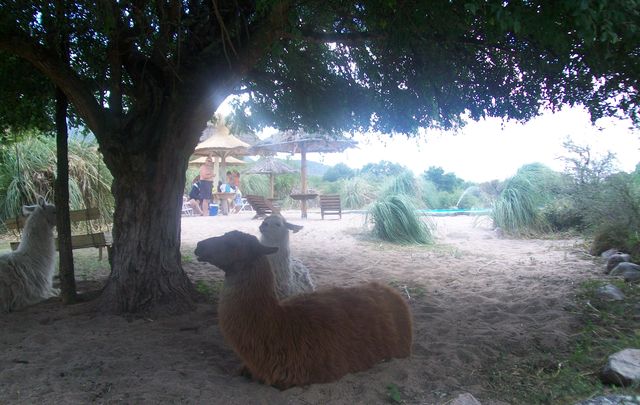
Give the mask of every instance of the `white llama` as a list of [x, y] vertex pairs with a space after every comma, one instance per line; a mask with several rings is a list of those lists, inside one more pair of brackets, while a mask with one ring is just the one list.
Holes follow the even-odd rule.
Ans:
[[265, 218], [259, 228], [261, 235], [260, 240], [262, 244], [271, 247], [279, 247], [276, 253], [266, 255], [275, 276], [276, 286], [276, 292], [279, 299], [283, 299], [290, 296], [308, 292], [312, 292], [315, 288], [310, 276], [309, 271], [300, 260], [291, 257], [290, 252], [289, 231], [296, 233], [304, 227], [288, 223], [282, 215], [278, 214], [272, 214]]
[[0, 312], [7, 312], [23, 308], [59, 294], [59, 290], [52, 287], [55, 264], [55, 249], [53, 233], [53, 228], [56, 224], [56, 213], [55, 206], [47, 203], [43, 198], [39, 196], [37, 205], [31, 206], [23, 206], [23, 215], [28, 216], [23, 232], [21, 240], [17, 250], [0, 256]]

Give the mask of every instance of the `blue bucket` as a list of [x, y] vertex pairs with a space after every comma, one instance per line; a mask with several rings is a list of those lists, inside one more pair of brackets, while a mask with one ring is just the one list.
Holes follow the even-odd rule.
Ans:
[[216, 216], [218, 213], [218, 205], [216, 204], [209, 204], [209, 215], [212, 216]]

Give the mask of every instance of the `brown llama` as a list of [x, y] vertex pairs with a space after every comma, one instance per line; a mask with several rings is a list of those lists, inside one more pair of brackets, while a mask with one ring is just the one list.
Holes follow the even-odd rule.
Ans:
[[390, 287], [376, 283], [349, 288], [333, 288], [295, 296], [281, 301], [276, 297], [274, 276], [270, 268], [266, 255], [276, 252], [278, 248], [263, 246], [255, 236], [233, 230], [221, 236], [200, 241], [195, 251], [198, 260], [212, 264], [225, 271], [225, 279], [219, 302], [219, 324], [223, 335], [254, 378], [283, 390], [293, 386], [334, 381], [349, 373], [365, 370], [384, 360], [410, 356], [412, 341], [412, 322], [409, 308], [402, 296]]

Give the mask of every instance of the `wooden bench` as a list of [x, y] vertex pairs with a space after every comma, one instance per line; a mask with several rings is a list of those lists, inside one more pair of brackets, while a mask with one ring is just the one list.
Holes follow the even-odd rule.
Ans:
[[320, 207], [321, 211], [321, 216], [323, 220], [325, 215], [338, 215], [341, 220], [341, 203], [339, 195], [320, 195], [319, 198]]
[[[99, 260], [102, 260], [102, 249], [106, 247], [108, 256], [110, 258], [112, 242], [112, 237], [110, 232], [87, 232], [86, 234], [76, 235], [72, 235], [71, 239], [72, 249], [92, 248], [99, 248]], [[96, 220], [100, 218], [100, 211], [96, 208], [90, 208], [86, 209], [70, 211], [70, 222], [75, 223]], [[15, 218], [7, 219], [4, 223], [7, 229], [18, 231], [23, 229], [28, 217], [19, 217]], [[16, 250], [20, 242], [10, 242], [11, 249]], [[58, 248], [58, 242], [56, 237], [55, 242], [57, 250]]]
[[254, 195], [246, 195], [245, 197], [247, 201], [251, 206], [256, 213], [253, 219], [265, 217], [273, 213], [279, 214], [280, 210], [270, 201], [262, 196]]

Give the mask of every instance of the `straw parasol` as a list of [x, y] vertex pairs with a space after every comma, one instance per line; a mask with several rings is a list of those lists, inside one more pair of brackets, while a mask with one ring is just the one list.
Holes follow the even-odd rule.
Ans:
[[257, 162], [250, 168], [244, 171], [244, 173], [255, 174], [268, 174], [270, 182], [270, 198], [274, 198], [274, 189], [275, 175], [277, 174], [292, 173], [298, 171], [275, 159], [271, 156], [267, 156]]
[[[216, 124], [208, 123], [201, 138], [206, 139], [195, 147], [194, 155], [203, 156], [219, 157], [221, 159], [220, 170], [223, 174], [225, 172], [227, 159], [232, 155], [238, 156], [251, 154], [248, 149], [250, 145], [232, 135], [222, 119], [218, 119]], [[219, 175], [218, 170], [215, 175]]]
[[343, 137], [339, 137], [326, 135], [305, 133], [300, 131], [287, 130], [279, 132], [272, 136], [253, 145], [250, 149], [251, 153], [279, 152], [290, 153], [301, 153], [301, 194], [300, 194], [302, 217], [306, 219], [306, 200], [304, 196], [307, 194], [306, 171], [306, 153], [313, 152], [327, 153], [344, 151], [345, 149], [358, 146], [356, 142]]
[[[248, 163], [243, 160], [236, 158], [233, 156], [227, 156], [225, 160], [226, 163], [230, 165], [244, 165]], [[199, 167], [206, 162], [206, 157], [202, 156], [192, 160], [187, 163], [191, 166], [195, 167]]]

